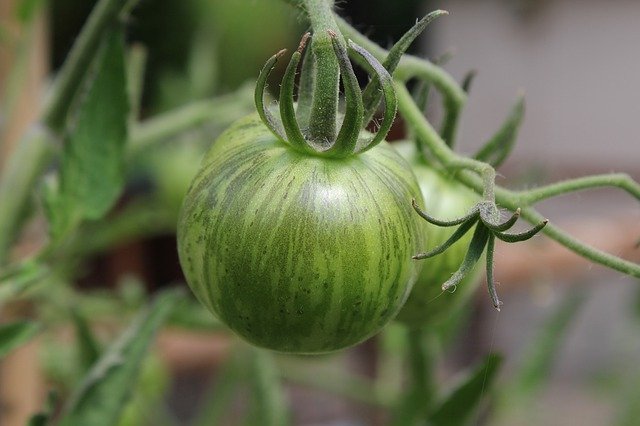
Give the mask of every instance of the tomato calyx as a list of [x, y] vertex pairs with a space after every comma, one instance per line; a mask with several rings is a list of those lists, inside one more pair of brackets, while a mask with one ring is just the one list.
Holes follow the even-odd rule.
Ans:
[[[308, 105], [314, 96], [312, 84], [305, 82], [313, 80], [314, 74], [312, 54], [307, 54], [304, 59], [297, 105], [294, 101], [295, 93], [295, 75], [308, 41], [312, 35], [307, 32], [302, 38], [298, 48], [292, 55], [282, 80], [278, 106], [279, 118], [274, 115], [264, 101], [267, 80], [277, 61], [285, 54], [286, 50], [281, 50], [268, 60], [260, 73], [256, 84], [255, 95], [256, 108], [261, 119], [271, 132], [298, 151], [326, 157], [342, 158], [369, 150], [384, 140], [394, 120], [397, 103], [390, 73], [370, 53], [350, 40], [345, 47], [338, 34], [329, 30], [333, 50], [338, 62], [342, 81], [344, 87], [345, 109], [341, 116], [340, 129], [336, 135], [331, 132], [320, 137], [314, 136], [310, 133], [308, 124], [313, 111]], [[355, 57], [381, 88], [384, 105], [383, 116], [377, 132], [373, 135], [362, 131], [371, 120], [381, 99], [372, 97], [366, 89], [364, 93], [360, 88], [349, 58], [349, 52]]]
[[447, 221], [436, 219], [420, 208], [414, 198], [412, 202], [414, 210], [424, 219], [431, 224], [442, 227], [460, 226], [447, 241], [427, 252], [417, 254], [412, 257], [417, 260], [426, 259], [437, 255], [443, 252], [467, 233], [475, 224], [475, 230], [466, 255], [459, 268], [442, 286], [442, 291], [452, 291], [473, 268], [483, 254], [485, 246], [487, 250], [486, 265], [488, 290], [494, 306], [499, 312], [502, 304], [498, 297], [493, 277], [493, 263], [495, 238], [508, 243], [515, 243], [530, 239], [544, 228], [548, 222], [546, 219], [524, 232], [513, 234], [504, 232], [512, 227], [517, 221], [520, 215], [520, 209], [516, 210], [507, 220], [500, 222], [500, 213], [494, 201], [481, 201], [472, 208], [468, 214], [456, 219]]

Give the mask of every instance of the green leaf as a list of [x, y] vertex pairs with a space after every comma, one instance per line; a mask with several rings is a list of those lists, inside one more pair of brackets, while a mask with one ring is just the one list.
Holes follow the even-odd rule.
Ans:
[[502, 362], [502, 356], [495, 354], [489, 354], [483, 362], [464, 377], [459, 383], [430, 414], [428, 418], [428, 424], [434, 426], [460, 426], [468, 424], [472, 419], [474, 414], [482, 399], [490, 390]]
[[112, 31], [106, 35], [94, 64], [93, 74], [88, 77], [88, 87], [86, 93], [79, 102], [77, 116], [64, 143], [58, 188], [50, 188], [46, 198], [51, 233], [54, 240], [72, 229], [81, 221], [85, 219], [93, 220], [101, 218], [113, 206], [119, 195], [124, 184], [124, 149], [127, 136], [128, 98], [127, 94], [124, 43], [122, 31]]
[[71, 397], [64, 411], [58, 426], [113, 426], [119, 419], [139, 376], [142, 362], [157, 331], [168, 317], [174, 305], [178, 302], [180, 293], [172, 291], [160, 295], [148, 310], [141, 313], [134, 322], [106, 351], [85, 377], [83, 381]]
[[99, 344], [88, 324], [85, 317], [76, 310], [72, 310], [72, 317], [75, 329], [76, 339], [79, 355], [79, 359], [81, 371], [84, 372], [88, 371], [100, 357], [101, 349]]
[[509, 388], [509, 392], [505, 396], [510, 399], [514, 397], [524, 398], [531, 396], [543, 386], [545, 381], [549, 376], [555, 356], [563, 343], [567, 330], [576, 316], [585, 299], [585, 295], [581, 293], [575, 293], [566, 297], [555, 311], [542, 326], [537, 336], [532, 339], [528, 348], [524, 350], [525, 355], [521, 366]]
[[50, 273], [50, 269], [45, 265], [34, 258], [29, 258], [13, 265], [9, 265], [5, 270], [0, 273], [0, 304], [9, 299], [16, 297], [31, 287], [41, 279], [45, 277]]
[[496, 134], [488, 141], [484, 145], [473, 157], [478, 160], [486, 162], [495, 167], [500, 166], [506, 159], [510, 153], [514, 145], [517, 138], [518, 131], [524, 115], [524, 96], [520, 96], [512, 108], [510, 114]]
[[39, 327], [37, 324], [27, 321], [19, 321], [11, 323], [0, 325], [0, 359], [14, 349], [24, 344], [37, 334]]

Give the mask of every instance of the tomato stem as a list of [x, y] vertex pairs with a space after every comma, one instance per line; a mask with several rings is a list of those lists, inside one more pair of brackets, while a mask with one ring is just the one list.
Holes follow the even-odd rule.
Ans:
[[434, 368], [437, 364], [438, 356], [438, 347], [437, 336], [422, 329], [414, 328], [407, 330], [406, 337], [408, 345], [409, 388], [397, 407], [392, 424], [401, 425], [420, 424], [422, 419], [426, 418], [437, 397], [437, 388]]
[[346, 49], [339, 41], [336, 33], [329, 31], [340, 68], [345, 95], [345, 111], [340, 130], [334, 143], [325, 153], [332, 155], [336, 154], [342, 157], [352, 154], [354, 152], [363, 123], [364, 107], [362, 99], [362, 93], [348, 56]]
[[[495, 170], [488, 164], [462, 157], [451, 150], [428, 122], [413, 101], [411, 95], [403, 84], [395, 83], [399, 110], [415, 131], [417, 136], [422, 138], [428, 150], [446, 167], [464, 169], [455, 175], [457, 180], [479, 193], [483, 193], [483, 198], [488, 201], [492, 197], [498, 204], [513, 211], [521, 207], [521, 217], [538, 227], [547, 220], [529, 205], [537, 201], [574, 190], [581, 190], [593, 187], [616, 186], [624, 189], [638, 199], [640, 192], [640, 186], [625, 175], [614, 174], [607, 177], [601, 176], [589, 177], [548, 186], [540, 190], [531, 190], [534, 195], [528, 197], [529, 191], [517, 192], [495, 186]], [[587, 245], [577, 240], [558, 228], [547, 223], [542, 230], [544, 234], [581, 256], [622, 273], [640, 278], [640, 265], [620, 258]]]
[[328, 147], [328, 142], [335, 140], [339, 93], [339, 79], [340, 73], [338, 61], [334, 52], [332, 38], [327, 31], [332, 31], [339, 36], [338, 42], [344, 45], [344, 41], [336, 24], [332, 10], [333, 2], [326, 0], [302, 0], [314, 33], [311, 44], [315, 67], [314, 92], [309, 121], [308, 138], [318, 145]]
[[272, 354], [264, 350], [251, 348], [251, 372], [250, 376], [253, 393], [253, 403], [251, 414], [252, 424], [259, 424], [267, 426], [284, 426], [290, 424], [286, 400], [275, 362]]
[[616, 187], [625, 191], [638, 200], [640, 200], [640, 185], [631, 178], [628, 174], [620, 173], [613, 173], [611, 174], [606, 174], [590, 176], [567, 180], [540, 187], [518, 192], [521, 202], [525, 204], [530, 205], [555, 196], [562, 195], [567, 193], [600, 187]]

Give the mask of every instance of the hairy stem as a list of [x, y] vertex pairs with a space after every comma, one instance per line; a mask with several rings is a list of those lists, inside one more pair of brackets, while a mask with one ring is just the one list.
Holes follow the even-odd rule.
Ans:
[[395, 87], [398, 100], [398, 107], [405, 119], [412, 124], [417, 137], [425, 141], [426, 145], [433, 155], [446, 167], [472, 170], [483, 178], [483, 196], [486, 201], [494, 201], [495, 196], [494, 191], [495, 170], [488, 164], [472, 159], [459, 156], [453, 152], [437, 132], [426, 119], [423, 114], [414, 102], [410, 93], [402, 83], [396, 83]]
[[[585, 244], [569, 235], [561, 229], [549, 223], [543, 228], [542, 232], [546, 235], [572, 251], [583, 257], [610, 268], [634, 277], [640, 278], [640, 265], [630, 261], [625, 260]], [[521, 216], [529, 222], [533, 224], [538, 223], [545, 218], [533, 208], [527, 207], [522, 209]], [[506, 205], [502, 201], [498, 200], [501, 204]]]
[[303, 0], [305, 10], [313, 30], [311, 48], [316, 67], [312, 104], [309, 123], [308, 136], [311, 140], [321, 145], [325, 145], [329, 142], [334, 140], [336, 132], [336, 119], [338, 107], [340, 70], [329, 32], [337, 34], [339, 43], [344, 45], [344, 41], [341, 36], [332, 11], [333, 1], [325, 0]]
[[[534, 196], [528, 198], [527, 192], [514, 192], [496, 186], [493, 182], [488, 182], [491, 175], [488, 168], [483, 168], [473, 163], [485, 164], [484, 163], [462, 157], [453, 152], [426, 120], [413, 101], [411, 95], [402, 84], [397, 83], [396, 88], [399, 111], [412, 126], [416, 132], [417, 136], [422, 138], [426, 146], [432, 153], [444, 166], [452, 167], [462, 167], [469, 170], [463, 170], [455, 176], [462, 183], [487, 197], [491, 193], [486, 189], [489, 184], [498, 204], [513, 211], [521, 207], [521, 217], [533, 224], [537, 224], [546, 219], [528, 204], [555, 195], [559, 195], [570, 190], [582, 190], [590, 187], [615, 186], [621, 187], [637, 197], [637, 184], [624, 175], [612, 175], [614, 179], [606, 179], [602, 176], [590, 177], [564, 182], [533, 190]], [[546, 235], [577, 254], [599, 264], [629, 275], [640, 278], [640, 265], [617, 257], [587, 245], [572, 237], [558, 227], [548, 224], [541, 231]]]
[[627, 192], [639, 201], [640, 199], [640, 185], [633, 180], [629, 175], [620, 173], [609, 174], [589, 176], [562, 181], [545, 186], [523, 191], [517, 193], [524, 204], [530, 205], [549, 198], [567, 193], [601, 187], [617, 187]]

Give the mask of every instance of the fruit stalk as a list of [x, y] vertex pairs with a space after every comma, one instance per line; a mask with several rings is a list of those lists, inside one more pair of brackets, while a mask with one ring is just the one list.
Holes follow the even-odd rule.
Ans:
[[333, 2], [325, 0], [303, 0], [305, 10], [313, 30], [313, 34], [311, 46], [312, 56], [315, 63], [315, 78], [312, 104], [309, 122], [308, 135], [311, 140], [321, 145], [334, 140], [336, 132], [336, 119], [338, 107], [340, 70], [329, 32], [336, 33], [338, 42], [344, 45], [344, 41], [334, 18], [332, 10]]

